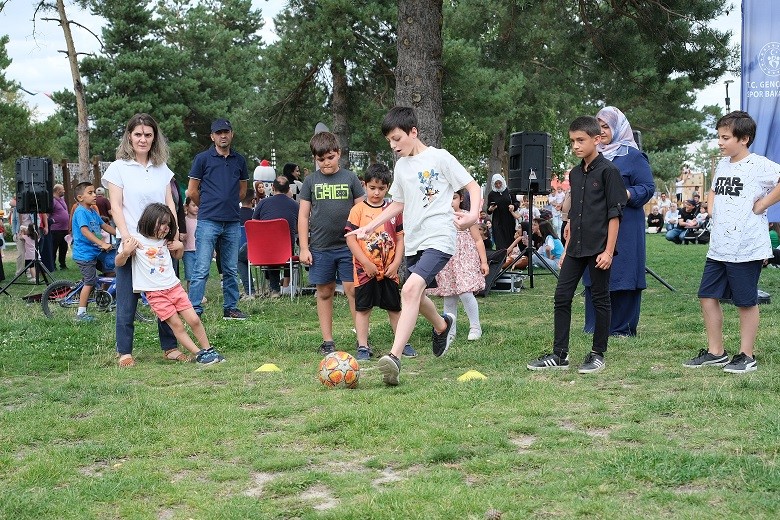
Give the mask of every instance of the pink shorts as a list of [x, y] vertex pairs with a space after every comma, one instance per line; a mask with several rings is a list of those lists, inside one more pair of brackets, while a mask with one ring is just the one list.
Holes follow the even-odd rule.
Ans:
[[187, 294], [180, 283], [171, 288], [157, 291], [146, 292], [146, 298], [151, 308], [161, 321], [165, 321], [179, 312], [193, 308]]

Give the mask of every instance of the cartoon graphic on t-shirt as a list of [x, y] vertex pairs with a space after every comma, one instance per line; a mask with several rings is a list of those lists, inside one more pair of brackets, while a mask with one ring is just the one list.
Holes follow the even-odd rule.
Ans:
[[160, 273], [164, 272], [166, 268], [165, 263], [165, 256], [159, 248], [150, 246], [145, 249], [145, 255], [148, 259], [151, 264], [150, 274], [154, 274], [156, 270]]
[[418, 178], [421, 184], [419, 188], [422, 193], [425, 200], [427, 200], [423, 207], [427, 207], [432, 202], [439, 191], [433, 187], [433, 181], [438, 179], [439, 173], [432, 170], [425, 170], [418, 173]]

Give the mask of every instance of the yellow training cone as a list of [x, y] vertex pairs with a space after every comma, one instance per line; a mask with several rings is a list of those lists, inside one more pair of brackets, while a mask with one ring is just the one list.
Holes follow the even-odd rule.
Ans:
[[255, 372], [277, 372], [282, 370], [279, 367], [272, 363], [268, 363], [261, 365], [257, 370], [256, 368]]
[[458, 381], [464, 382], [462, 381], [478, 380], [487, 379], [487, 377], [481, 373], [475, 370], [469, 370], [459, 377], [458, 376]]

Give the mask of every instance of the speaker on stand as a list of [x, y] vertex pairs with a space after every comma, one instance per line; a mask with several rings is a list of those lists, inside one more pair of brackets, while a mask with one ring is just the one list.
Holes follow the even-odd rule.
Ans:
[[[550, 134], [542, 132], [518, 132], [510, 135], [509, 158], [509, 176], [507, 184], [511, 195], [524, 194], [527, 198], [529, 220], [533, 219], [534, 194], [546, 195], [551, 192], [552, 160], [552, 147]], [[528, 236], [527, 248], [522, 256], [527, 256], [530, 288], [534, 288], [533, 255], [541, 255], [533, 246], [532, 237]], [[545, 262], [541, 262], [557, 278], [558, 274]]]
[[[24, 157], [17, 159], [15, 165], [16, 196], [17, 202], [17, 214], [31, 214], [35, 233], [39, 237], [41, 233], [37, 225], [39, 213], [51, 213], [53, 204], [53, 164], [51, 158], [43, 158]], [[37, 238], [35, 246], [35, 259], [26, 261], [24, 269], [15, 276], [10, 282], [0, 289], [0, 294], [4, 293], [10, 296], [6, 289], [13, 284], [31, 268], [35, 268], [35, 285], [39, 284], [42, 278], [47, 285], [52, 282], [51, 273], [42, 262], [40, 256], [40, 245], [41, 239]], [[24, 251], [18, 251], [17, 254], [24, 254]]]

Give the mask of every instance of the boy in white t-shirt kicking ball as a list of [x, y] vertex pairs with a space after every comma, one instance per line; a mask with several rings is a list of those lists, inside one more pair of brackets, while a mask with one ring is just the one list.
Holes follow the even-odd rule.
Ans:
[[[722, 366], [725, 372], [738, 374], [756, 371], [757, 364], [754, 354], [754, 345], [759, 326], [758, 281], [764, 260], [773, 256], [767, 228], [766, 209], [780, 199], [780, 165], [748, 151], [756, 135], [756, 123], [746, 111], [734, 111], [720, 118], [717, 123], [718, 144], [723, 157], [718, 164], [708, 195], [708, 210], [711, 217], [711, 237], [706, 261], [698, 294], [700, 300], [707, 337], [708, 348], [700, 350], [699, 355], [684, 363], [683, 367]], [[740, 351], [730, 360], [723, 343], [723, 315], [720, 303], [721, 298], [730, 299], [739, 310], [740, 330]]]

